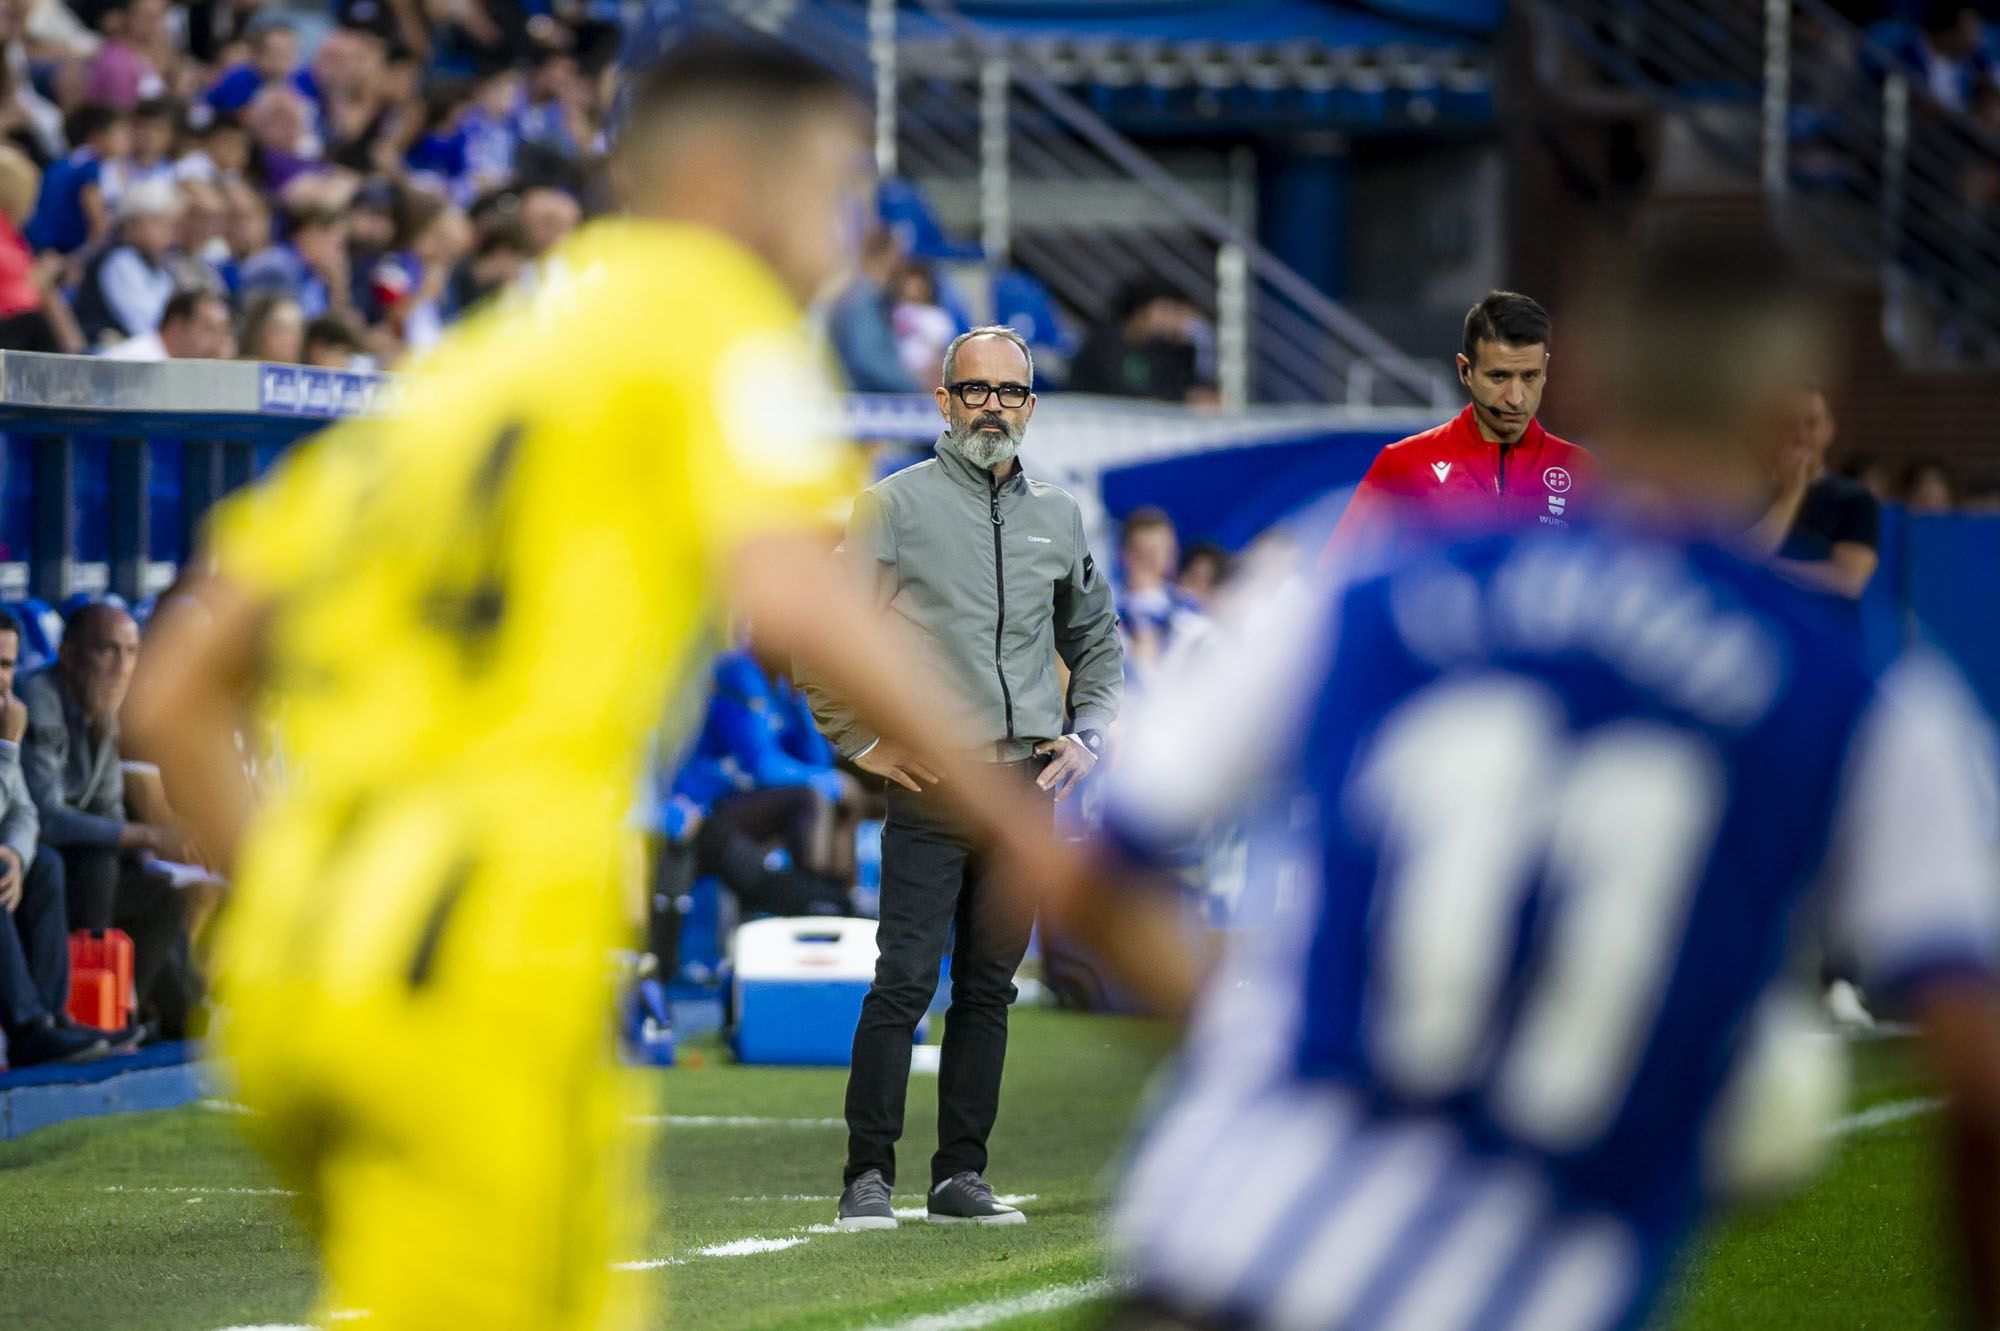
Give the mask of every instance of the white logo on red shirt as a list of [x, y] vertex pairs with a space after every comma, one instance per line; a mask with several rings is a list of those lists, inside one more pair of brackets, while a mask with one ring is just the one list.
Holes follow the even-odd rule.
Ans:
[[1573, 487], [1573, 480], [1569, 472], [1561, 466], [1551, 466], [1544, 471], [1543, 478], [1547, 490], [1553, 494], [1565, 494]]
[[1440, 484], [1445, 481], [1453, 464], [1449, 462], [1437, 462], [1430, 465]]

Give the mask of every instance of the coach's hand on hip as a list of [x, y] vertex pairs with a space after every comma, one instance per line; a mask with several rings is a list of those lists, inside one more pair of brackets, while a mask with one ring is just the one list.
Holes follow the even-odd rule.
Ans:
[[913, 792], [922, 793], [928, 786], [939, 784], [940, 776], [917, 760], [910, 751], [891, 741], [879, 740], [852, 760], [862, 770], [902, 785]]
[[1035, 783], [1044, 792], [1053, 792], [1055, 801], [1059, 803], [1066, 799], [1076, 785], [1094, 769], [1097, 759], [1081, 739], [1075, 736], [1067, 736], [1044, 742], [1035, 747], [1034, 754], [1051, 759]]

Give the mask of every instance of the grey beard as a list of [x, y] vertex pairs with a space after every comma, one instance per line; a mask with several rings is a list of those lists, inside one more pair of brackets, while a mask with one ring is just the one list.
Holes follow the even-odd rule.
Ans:
[[972, 426], [952, 431], [949, 436], [955, 448], [969, 463], [983, 470], [991, 470], [1012, 460], [1017, 456], [1020, 445], [1020, 434], [1004, 423], [999, 434], [987, 434]]

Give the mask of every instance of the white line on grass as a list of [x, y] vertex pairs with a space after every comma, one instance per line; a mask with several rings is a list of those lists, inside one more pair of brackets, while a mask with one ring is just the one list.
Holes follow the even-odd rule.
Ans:
[[183, 1195], [189, 1194], [198, 1195], [296, 1196], [294, 1191], [280, 1188], [240, 1187], [105, 1185], [101, 1190], [106, 1193], [137, 1193]]
[[979, 1331], [1034, 1314], [1056, 1311], [1100, 1299], [1117, 1291], [1121, 1286], [1112, 1280], [1100, 1278], [1036, 1291], [1022, 1295], [967, 1305], [957, 1309], [922, 1315], [892, 1324], [872, 1323], [868, 1331]]
[[1846, 1116], [1831, 1123], [1827, 1130], [1829, 1136], [1846, 1136], [1869, 1131], [1925, 1115], [1942, 1108], [1945, 1100], [1934, 1097], [1922, 1097], [1881, 1104]]
[[694, 1250], [694, 1255], [708, 1257], [737, 1257], [779, 1251], [803, 1245], [808, 1242], [808, 1238], [801, 1236], [778, 1238], [752, 1237], [711, 1245]]

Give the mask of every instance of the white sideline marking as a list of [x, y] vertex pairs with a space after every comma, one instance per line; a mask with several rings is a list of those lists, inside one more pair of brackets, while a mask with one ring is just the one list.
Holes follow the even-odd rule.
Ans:
[[655, 1258], [613, 1263], [612, 1269], [616, 1271], [641, 1271], [659, 1269], [672, 1266], [686, 1265], [684, 1258]]
[[[834, 1194], [783, 1194], [785, 1195], [732, 1196], [729, 1200], [734, 1203], [749, 1204], [792, 1203], [816, 1203], [837, 1202], [840, 1198]], [[1006, 1205], [1019, 1205], [1038, 1200], [1038, 1195], [1034, 1194], [998, 1195], [995, 1200]], [[926, 1207], [914, 1206], [898, 1209], [897, 1214], [924, 1214]], [[927, 1199], [925, 1194], [897, 1194], [896, 1198], [909, 1202]]]
[[688, 1127], [783, 1127], [806, 1128], [845, 1127], [845, 1119], [836, 1117], [820, 1118], [790, 1118], [726, 1115], [646, 1115], [635, 1117], [632, 1122], [649, 1126]]
[[1827, 1130], [1829, 1136], [1845, 1136], [1868, 1131], [1925, 1115], [1942, 1108], [1945, 1100], [1934, 1097], [1923, 1097], [1881, 1104], [1846, 1116], [1831, 1123]]
[[256, 1112], [246, 1106], [226, 1099], [210, 1097], [198, 1101], [199, 1107], [214, 1112], [238, 1115], [250, 1115]]
[[[893, 1208], [893, 1214], [902, 1219], [922, 1218], [928, 1214], [928, 1204], [924, 1205]], [[995, 1201], [1003, 1205], [1017, 1206], [1037, 1200], [1037, 1194], [996, 1195]]]
[[800, 1246], [809, 1241], [804, 1237], [766, 1238], [753, 1237], [712, 1245], [694, 1250], [694, 1255], [710, 1257], [734, 1257], [773, 1252]]
[[1121, 1286], [1110, 1279], [1101, 1278], [979, 1303], [943, 1312], [922, 1315], [892, 1324], [872, 1323], [867, 1331], [978, 1331], [1033, 1314], [1055, 1311], [1099, 1299], [1117, 1291]]
[[106, 1193], [137, 1193], [183, 1195], [296, 1196], [295, 1191], [279, 1188], [243, 1187], [106, 1185], [101, 1190]]

